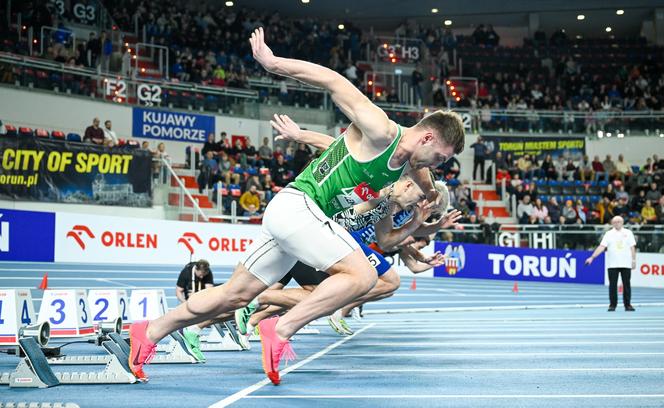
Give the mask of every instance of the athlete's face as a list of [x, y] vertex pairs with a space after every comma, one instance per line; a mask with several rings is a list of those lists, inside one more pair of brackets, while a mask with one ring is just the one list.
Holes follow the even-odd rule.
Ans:
[[426, 199], [426, 196], [420, 187], [413, 181], [409, 179], [397, 181], [395, 185], [395, 200], [397, 205], [404, 210], [411, 210], [417, 203]]
[[449, 159], [454, 155], [454, 150], [453, 146], [448, 145], [442, 141], [431, 132], [427, 131], [420, 138], [417, 146], [410, 159], [411, 167], [418, 169], [427, 167], [432, 169], [436, 168]]

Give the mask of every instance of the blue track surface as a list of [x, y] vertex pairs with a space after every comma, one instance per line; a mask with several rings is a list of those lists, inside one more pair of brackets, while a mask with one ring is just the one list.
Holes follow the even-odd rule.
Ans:
[[[600, 286], [519, 282], [519, 294], [511, 293], [513, 282], [454, 279], [417, 279], [417, 291], [409, 290], [410, 277], [394, 297], [365, 307], [366, 318], [352, 323], [357, 335], [342, 339], [326, 326], [318, 326], [321, 335], [299, 335], [292, 345], [300, 358], [289, 367], [280, 387], [265, 384], [258, 342], [250, 352], [207, 352], [207, 363], [196, 365], [153, 365], [146, 368], [152, 379], [148, 384], [64, 386], [47, 389], [11, 389], [0, 386], [0, 401], [74, 402], [83, 407], [171, 407], [176, 406], [205, 407], [219, 402], [251, 407], [336, 406], [361, 406], [540, 407], [664, 407], [664, 337], [664, 290], [634, 288], [632, 297], [638, 312], [606, 313], [607, 289]], [[0, 263], [0, 287], [36, 287], [48, 269], [50, 288], [166, 288], [170, 306], [176, 305], [173, 288], [180, 268], [151, 266], [12, 264]], [[104, 354], [91, 344], [69, 345], [70, 354]], [[10, 371], [16, 365], [17, 358], [0, 354], [0, 371]], [[230, 271], [214, 270], [217, 282], [228, 278]], [[39, 306], [40, 291], [33, 289], [36, 311]], [[92, 368], [76, 367], [78, 371]]]

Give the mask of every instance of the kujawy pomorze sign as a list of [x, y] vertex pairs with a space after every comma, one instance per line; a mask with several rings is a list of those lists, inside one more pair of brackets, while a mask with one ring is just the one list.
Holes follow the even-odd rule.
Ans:
[[0, 140], [0, 196], [23, 200], [71, 203], [147, 207], [152, 206], [151, 178], [152, 168], [152, 158], [149, 151], [127, 148], [108, 148], [95, 145], [18, 137]]

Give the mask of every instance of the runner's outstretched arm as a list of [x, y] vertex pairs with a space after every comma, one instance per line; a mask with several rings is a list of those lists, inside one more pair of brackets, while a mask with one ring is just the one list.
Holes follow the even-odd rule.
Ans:
[[269, 120], [272, 126], [279, 134], [276, 136], [275, 141], [282, 140], [295, 141], [295, 142], [307, 144], [319, 149], [325, 150], [334, 142], [335, 138], [325, 134], [301, 129], [295, 122], [286, 115], [279, 115], [275, 114], [273, 120]]
[[382, 148], [388, 145], [396, 135], [396, 129], [383, 111], [375, 105], [357, 88], [349, 81], [337, 72], [325, 67], [305, 61], [275, 56], [265, 42], [263, 28], [260, 27], [253, 32], [250, 40], [254, 59], [264, 67], [268, 72], [292, 78], [313, 86], [321, 87], [329, 91], [334, 102], [341, 110], [361, 131], [363, 137], [367, 137], [378, 147]]

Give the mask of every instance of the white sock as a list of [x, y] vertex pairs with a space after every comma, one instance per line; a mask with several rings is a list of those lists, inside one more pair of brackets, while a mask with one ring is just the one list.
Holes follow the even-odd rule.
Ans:
[[248, 335], [252, 335], [254, 331], [254, 326], [249, 323], [247, 323], [246, 326], [246, 334]]
[[197, 325], [193, 325], [188, 327], [187, 326], [187, 331], [188, 330], [196, 334], [200, 334], [200, 333], [202, 329]]

